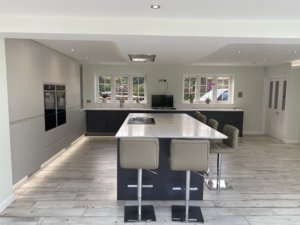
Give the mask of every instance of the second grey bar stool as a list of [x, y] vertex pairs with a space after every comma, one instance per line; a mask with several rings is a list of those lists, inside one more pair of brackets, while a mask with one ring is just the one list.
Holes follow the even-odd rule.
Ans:
[[209, 141], [205, 140], [171, 140], [170, 152], [171, 150], [170, 162], [171, 170], [178, 171], [186, 171], [186, 185], [185, 202], [185, 206], [181, 206], [175, 205], [172, 206], [172, 221], [197, 222], [204, 222], [204, 221], [200, 207], [194, 206], [189, 206], [190, 194], [190, 171], [207, 171], [208, 167]]
[[152, 205], [142, 205], [142, 169], [157, 169], [159, 164], [159, 143], [158, 139], [154, 138], [124, 138], [120, 140], [120, 167], [128, 169], [138, 169], [137, 182], [137, 192], [138, 206], [125, 206], [124, 219], [125, 222], [156, 221], [155, 213]]

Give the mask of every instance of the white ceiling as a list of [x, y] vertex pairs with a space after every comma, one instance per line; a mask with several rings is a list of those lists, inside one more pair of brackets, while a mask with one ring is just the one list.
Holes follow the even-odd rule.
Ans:
[[[282, 38], [259, 38], [205, 37], [149, 35], [150, 31], [146, 34], [137, 36], [120, 35], [98, 35], [96, 40], [74, 40], [40, 39], [35, 40], [84, 63], [109, 64], [118, 65], [135, 64], [129, 61], [128, 54], [157, 54], [156, 61], [153, 65], [162, 64], [207, 65], [246, 65], [259, 66], [280, 64], [300, 59], [300, 37], [292, 39]], [[60, 17], [77, 18], [103, 18], [103, 20], [110, 20], [114, 18], [129, 19], [142, 19], [149, 18], [157, 21], [162, 20], [174, 21], [175, 25], [177, 20], [226, 21], [233, 21], [246, 24], [250, 21], [283, 21], [300, 22], [300, 0], [186, 0], [182, 1], [176, 0], [58, 0], [28, 0], [24, 1], [14, 0], [0, 0], [0, 17], [43, 17], [56, 18]], [[161, 10], [152, 10], [149, 6], [155, 3], [161, 4]], [[184, 26], [176, 29], [184, 30]], [[75, 51], [71, 52], [72, 47]]]

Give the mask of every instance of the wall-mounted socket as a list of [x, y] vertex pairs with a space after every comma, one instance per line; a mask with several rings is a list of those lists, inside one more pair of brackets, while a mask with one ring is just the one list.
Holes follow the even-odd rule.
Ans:
[[162, 82], [167, 82], [167, 80], [165, 79], [160, 79], [157, 81]]
[[243, 96], [243, 92], [239, 91], [238, 94], [238, 98], [242, 98]]
[[91, 101], [92, 100], [88, 99], [87, 98], [86, 103], [91, 103]]

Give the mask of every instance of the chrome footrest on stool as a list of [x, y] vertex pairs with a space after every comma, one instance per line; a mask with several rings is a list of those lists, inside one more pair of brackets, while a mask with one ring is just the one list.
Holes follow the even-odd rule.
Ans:
[[[140, 222], [138, 219], [138, 206], [125, 206], [124, 218], [124, 222]], [[142, 215], [141, 221], [156, 221], [156, 217], [154, 211], [154, 209], [152, 205], [142, 205], [142, 210], [141, 217]]]
[[231, 190], [233, 189], [231, 185], [225, 180], [221, 179], [220, 180], [216, 179], [205, 179], [205, 182], [209, 190]]
[[[188, 222], [201, 222], [203, 223], [204, 221], [202, 213], [200, 207], [196, 206], [189, 206], [189, 217]], [[185, 222], [185, 211], [186, 207], [185, 206], [173, 205], [172, 206], [172, 221], [178, 221]]]

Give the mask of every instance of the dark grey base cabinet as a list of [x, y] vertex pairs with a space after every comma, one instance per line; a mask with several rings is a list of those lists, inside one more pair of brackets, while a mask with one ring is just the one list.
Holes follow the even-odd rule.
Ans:
[[[93, 135], [115, 135], [130, 112], [131, 113], [186, 113], [192, 115], [194, 111], [187, 111], [165, 110], [164, 111], [158, 110], [123, 110], [86, 110], [86, 136]], [[219, 123], [218, 131], [222, 132], [224, 125], [227, 124], [232, 125], [236, 127], [240, 130], [240, 137], [244, 136], [243, 135], [243, 123], [244, 111], [201, 111], [202, 115], [203, 113], [208, 119], [212, 118], [217, 120]]]

